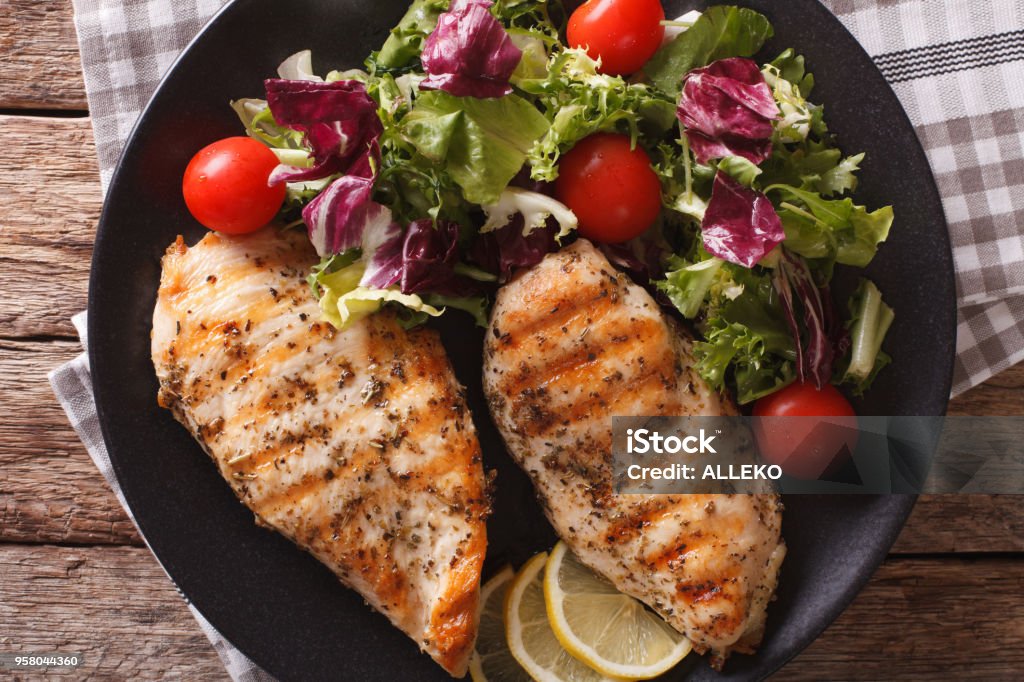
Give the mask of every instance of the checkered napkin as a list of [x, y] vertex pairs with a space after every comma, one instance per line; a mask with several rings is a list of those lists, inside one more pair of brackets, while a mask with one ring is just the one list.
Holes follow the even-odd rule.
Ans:
[[[865, 47], [885, 74], [910, 116], [927, 153], [944, 201], [957, 271], [959, 315], [953, 394], [959, 393], [1024, 359], [1024, 60], [1024, 0], [824, 0], [829, 7]], [[73, 0], [85, 81], [105, 190], [123, 145], [140, 111], [178, 53], [222, 4], [224, 0]], [[94, 461], [124, 505], [97, 423], [87, 360], [84, 355], [51, 374], [53, 387]], [[272, 680], [228, 643], [193, 608], [193, 612], [235, 680]], [[85, 345], [83, 314], [74, 319]]]

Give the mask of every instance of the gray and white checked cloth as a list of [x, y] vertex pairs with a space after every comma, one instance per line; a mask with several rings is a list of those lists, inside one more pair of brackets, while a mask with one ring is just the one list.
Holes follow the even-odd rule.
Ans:
[[[957, 274], [959, 311], [954, 396], [1024, 359], [1024, 0], [823, 0], [876, 61], [913, 121], [938, 183], [949, 225]], [[223, 4], [225, 0], [73, 0], [84, 74], [104, 190], [108, 184], [122, 148], [141, 110], [178, 53]], [[97, 422], [87, 358], [83, 355], [51, 373], [53, 388], [100, 471], [124, 504]], [[255, 682], [274, 679], [235, 649], [193, 608], [196, 617], [234, 679]], [[83, 314], [74, 320], [86, 344]]]

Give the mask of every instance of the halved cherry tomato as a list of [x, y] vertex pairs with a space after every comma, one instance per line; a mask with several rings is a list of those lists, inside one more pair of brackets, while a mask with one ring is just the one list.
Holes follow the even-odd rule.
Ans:
[[207, 228], [229, 234], [239, 234], [251, 232], [267, 224], [276, 214], [284, 201], [286, 189], [284, 183], [272, 187], [268, 186], [268, 178], [279, 162], [272, 151], [260, 142], [247, 137], [231, 137], [214, 142], [198, 152], [187, 166], [183, 180], [183, 193], [186, 204], [193, 216]]
[[660, 0], [589, 0], [574, 11], [569, 20], [567, 28], [567, 38], [570, 46], [586, 48], [588, 55], [593, 58], [601, 57], [601, 72], [614, 75], [631, 74], [641, 69], [662, 43], [665, 28], [659, 23], [666, 18]]
[[583, 139], [561, 158], [555, 189], [556, 197], [575, 213], [579, 221], [579, 234], [593, 240], [612, 243], [627, 241], [644, 232], [656, 220], [661, 208], [661, 192], [660, 181], [651, 167], [649, 157], [641, 147], [630, 149], [630, 138], [624, 135], [609, 133], [598, 133]]
[[[786, 474], [798, 478], [810, 480], [835, 471], [842, 466], [856, 447], [858, 436], [856, 414], [847, 399], [832, 385], [825, 385], [819, 391], [813, 384], [795, 382], [777, 392], [759, 399], [754, 405], [753, 416], [769, 419], [754, 419], [754, 432], [762, 459], [770, 464], [778, 464]], [[824, 417], [828, 419], [772, 419], [772, 417]]]

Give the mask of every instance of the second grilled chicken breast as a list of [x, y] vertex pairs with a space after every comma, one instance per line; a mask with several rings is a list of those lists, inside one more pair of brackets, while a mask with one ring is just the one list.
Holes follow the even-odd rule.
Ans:
[[304, 235], [266, 230], [236, 238], [210, 233], [190, 249], [180, 239], [167, 250], [153, 323], [152, 356], [160, 383], [159, 400], [198, 440], [241, 500], [255, 513], [258, 522], [282, 533], [323, 562], [454, 676], [464, 675], [476, 636], [481, 568], [486, 547], [485, 518], [488, 512], [480, 448], [463, 394], [436, 333], [425, 329], [407, 332], [389, 312], [374, 314], [339, 332], [319, 320], [320, 311], [303, 278], [317, 258]]
[[776, 495], [615, 495], [612, 486], [611, 417], [616, 415], [671, 416], [736, 414], [733, 403], [713, 391], [693, 368], [692, 340], [679, 325], [664, 315], [649, 294], [620, 273], [588, 241], [580, 240], [519, 275], [499, 292], [485, 346], [484, 385], [491, 413], [515, 459], [531, 477], [550, 522], [583, 563], [607, 578], [620, 590], [645, 602], [692, 641], [698, 652], [712, 651], [712, 664], [717, 668], [732, 651], [751, 653], [762, 638], [766, 608], [774, 592], [785, 547], [780, 537], [781, 503]]

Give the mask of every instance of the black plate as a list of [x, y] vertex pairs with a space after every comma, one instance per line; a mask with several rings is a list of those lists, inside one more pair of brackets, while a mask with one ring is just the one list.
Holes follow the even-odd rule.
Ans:
[[[99, 228], [90, 286], [89, 315], [90, 357], [101, 424], [117, 476], [143, 533], [171, 578], [219, 631], [261, 666], [283, 679], [444, 679], [444, 673], [380, 615], [372, 612], [354, 592], [342, 588], [327, 569], [274, 533], [259, 529], [191, 437], [156, 402], [157, 385], [150, 359], [149, 332], [162, 252], [180, 231], [193, 243], [202, 234], [181, 200], [180, 181], [189, 157], [206, 143], [241, 131], [227, 100], [262, 94], [262, 82], [290, 52], [312, 47], [317, 69], [359, 66], [368, 52], [380, 45], [405, 8], [405, 0], [236, 0], [220, 13], [176, 63], [140, 119], [113, 180]], [[926, 158], [899, 103], [871, 61], [838, 21], [814, 0], [747, 3], [771, 17], [777, 33], [765, 55], [792, 45], [806, 55], [818, 83], [814, 98], [827, 104], [827, 120], [845, 149], [867, 151], [858, 199], [872, 207], [893, 202], [897, 219], [890, 239], [869, 270], [898, 315], [886, 347], [896, 360], [858, 407], [863, 414], [943, 414], [950, 388], [955, 328], [953, 268], [943, 213]], [[735, 656], [720, 679], [746, 679], [766, 676], [809, 644], [843, 610], [881, 562], [913, 505], [913, 497], [789, 497], [783, 530], [789, 549], [776, 602], [770, 608], [766, 639], [756, 657]], [[506, 455], [483, 402], [479, 383], [481, 338], [450, 320], [442, 329], [459, 377], [467, 385], [488, 466], [499, 470], [496, 512], [489, 526], [488, 571], [507, 560], [516, 565], [553, 542], [527, 481]], [[671, 676], [716, 677], [696, 655]], [[692, 8], [695, 3], [668, 1], [669, 17]]]

